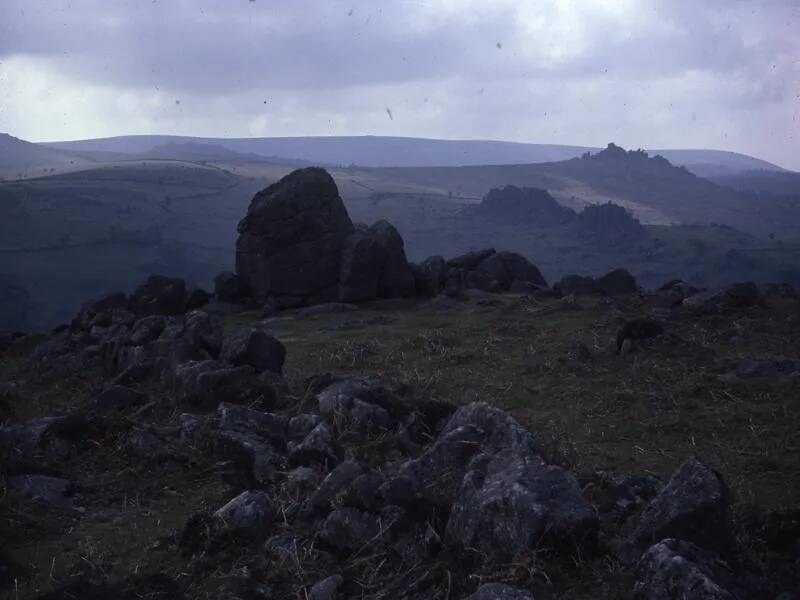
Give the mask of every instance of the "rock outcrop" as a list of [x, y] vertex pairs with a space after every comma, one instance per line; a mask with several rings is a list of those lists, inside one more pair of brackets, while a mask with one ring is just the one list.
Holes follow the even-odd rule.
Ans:
[[492, 189], [483, 199], [477, 210], [478, 214], [488, 219], [514, 224], [542, 226], [555, 226], [569, 223], [575, 220], [576, 214], [572, 209], [560, 205], [546, 190], [509, 185], [501, 188]]

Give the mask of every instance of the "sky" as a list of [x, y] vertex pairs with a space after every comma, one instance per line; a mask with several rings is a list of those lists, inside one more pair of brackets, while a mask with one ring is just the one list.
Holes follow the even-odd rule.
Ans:
[[746, 153], [800, 171], [800, 0], [438, 0], [0, 0], [0, 131], [35, 142], [135, 134], [171, 134], [216, 137], [332, 135], [388, 135], [602, 146], [611, 141], [630, 148], [712, 148]]

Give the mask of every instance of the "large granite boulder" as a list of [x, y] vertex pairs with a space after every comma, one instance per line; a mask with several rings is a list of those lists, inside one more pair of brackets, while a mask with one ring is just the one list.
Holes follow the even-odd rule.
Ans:
[[277, 306], [295, 306], [337, 300], [342, 251], [349, 235], [353, 233], [354, 228], [333, 179], [324, 169], [311, 167], [297, 170], [255, 195], [244, 218], [238, 225], [239, 236], [236, 247], [236, 270], [258, 301], [264, 303], [268, 298]]
[[129, 309], [138, 315], [174, 315], [183, 314], [186, 310], [187, 289], [184, 279], [167, 277], [160, 275], [151, 275], [143, 283], [138, 286], [130, 298]]

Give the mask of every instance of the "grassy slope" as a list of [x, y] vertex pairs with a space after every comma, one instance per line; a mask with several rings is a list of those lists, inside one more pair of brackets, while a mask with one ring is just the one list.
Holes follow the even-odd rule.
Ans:
[[[557, 300], [533, 302], [508, 295], [469, 303], [460, 311], [440, 311], [429, 303], [379, 303], [355, 312], [302, 319], [287, 314], [273, 320], [270, 326], [288, 348], [285, 376], [294, 393], [289, 402], [300, 403], [307, 377], [331, 370], [375, 374], [389, 384], [402, 386], [417, 398], [434, 398], [460, 403], [481, 399], [507, 408], [534, 432], [552, 459], [577, 473], [596, 468], [617, 473], [652, 473], [664, 479], [687, 456], [697, 453], [723, 474], [732, 489], [739, 510], [753, 502], [767, 508], [794, 507], [800, 499], [800, 417], [796, 405], [800, 382], [796, 379], [734, 383], [720, 381], [717, 376], [740, 357], [779, 354], [796, 356], [800, 333], [795, 304], [757, 308], [735, 315], [669, 323], [666, 336], [640, 352], [622, 358], [612, 353], [612, 339], [620, 320], [647, 312], [635, 299], [618, 305], [593, 297], [582, 298], [574, 308]], [[232, 494], [203, 447], [179, 449], [179, 459], [153, 463], [131, 456], [123, 446], [124, 434], [132, 425], [124, 419], [111, 420], [79, 454], [67, 459], [62, 474], [78, 483], [77, 501], [87, 511], [64, 519], [33, 512], [8, 497], [0, 499], [6, 546], [30, 571], [31, 579], [20, 583], [20, 599], [84, 576], [121, 578], [162, 569], [189, 585], [193, 597], [201, 597], [230, 566], [215, 559], [203, 573], [186, 573], [174, 543], [187, 518], [196, 511], [217, 507]], [[28, 370], [24, 359], [5, 356], [0, 364], [0, 378], [17, 382], [4, 398], [21, 419], [60, 413], [82, 406], [103, 383], [97, 374], [83, 373], [65, 380], [50, 381]], [[631, 583], [609, 562], [601, 574], [594, 562], [571, 569], [558, 563], [533, 564], [531, 572], [540, 598], [628, 597]], [[181, 409], [167, 393], [150, 390], [156, 406], [135, 420], [158, 425], [175, 425]], [[311, 563], [299, 565], [294, 582], [298, 597], [320, 575]], [[253, 321], [255, 313], [228, 316], [225, 326], [229, 330]], [[588, 346], [592, 358], [583, 363], [571, 355], [575, 342]]]

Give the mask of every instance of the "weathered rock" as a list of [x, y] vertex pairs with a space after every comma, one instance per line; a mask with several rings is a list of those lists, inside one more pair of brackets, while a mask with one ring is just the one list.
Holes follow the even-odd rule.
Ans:
[[547, 286], [546, 281], [537, 267], [520, 254], [507, 251], [502, 251], [497, 253], [504, 264], [506, 272], [510, 275], [511, 281], [527, 282], [531, 284], [543, 287]]
[[644, 511], [635, 530], [623, 547], [623, 557], [630, 562], [636, 561], [648, 547], [666, 538], [680, 538], [726, 555], [734, 548], [729, 495], [726, 486], [717, 473], [696, 458], [690, 458], [675, 471], [666, 486]]
[[184, 280], [179, 278], [172, 278], [159, 275], [151, 275], [147, 280], [138, 286], [130, 298], [129, 306], [132, 311], [139, 315], [175, 315], [184, 313], [186, 309], [186, 284]]
[[720, 313], [730, 309], [744, 308], [756, 305], [761, 299], [758, 287], [752, 282], [730, 284], [727, 288], [707, 290], [687, 297], [681, 302], [682, 307], [693, 313], [702, 314]]
[[496, 252], [494, 248], [487, 248], [476, 251], [471, 251], [465, 254], [452, 258], [447, 261], [448, 270], [454, 268], [469, 271], [473, 270], [484, 260]]
[[568, 275], [561, 278], [553, 287], [556, 291], [563, 295], [587, 295], [599, 292], [594, 278], [576, 275]]
[[282, 416], [255, 410], [242, 406], [223, 402], [218, 406], [217, 415], [220, 429], [245, 433], [250, 433], [267, 440], [279, 449], [285, 446], [286, 438], [285, 434], [286, 424], [286, 419]]
[[83, 304], [73, 324], [83, 329], [88, 329], [93, 318], [99, 313], [112, 309], [125, 309], [128, 305], [128, 297], [122, 293], [111, 293]]
[[481, 452], [492, 454], [509, 449], [517, 456], [534, 457], [540, 454], [533, 435], [524, 430], [508, 413], [484, 403], [474, 403], [459, 408], [450, 419], [435, 442], [418, 457], [405, 462], [400, 466], [397, 476], [385, 484], [383, 492], [390, 502], [400, 505], [415, 504], [421, 499], [434, 505], [446, 505], [452, 502], [458, 492], [463, 476], [472, 457]]
[[179, 415], [180, 437], [182, 442], [187, 443], [192, 442], [200, 426], [200, 420], [197, 416], [190, 413], [183, 413]]
[[488, 583], [480, 586], [475, 593], [463, 599], [465, 600], [534, 600], [533, 595], [526, 590], [498, 583]]
[[275, 509], [268, 494], [259, 490], [249, 490], [240, 494], [215, 512], [214, 516], [219, 520], [222, 530], [237, 537], [241, 537], [260, 542], [268, 537], [272, 529]]
[[601, 292], [607, 295], [611, 296], [631, 294], [638, 291], [638, 286], [636, 280], [632, 274], [625, 269], [615, 269], [595, 280], [595, 287]]
[[237, 274], [227, 271], [222, 271], [214, 278], [214, 294], [217, 301], [231, 303], [239, 303], [245, 300], [249, 294], [249, 289], [245, 280]]
[[384, 243], [378, 237], [367, 232], [357, 232], [348, 236], [343, 249], [340, 275], [338, 297], [341, 302], [355, 302], [371, 300], [379, 297], [381, 278], [387, 258], [387, 249]]
[[312, 506], [317, 510], [326, 511], [336, 504], [357, 478], [366, 472], [366, 467], [359, 462], [351, 460], [347, 460], [335, 467], [325, 478], [320, 485], [318, 489], [311, 499]]
[[127, 445], [129, 450], [136, 455], [150, 462], [160, 461], [167, 458], [171, 455], [167, 442], [161, 434], [152, 427], [135, 428], [128, 437]]
[[374, 544], [378, 541], [383, 532], [379, 519], [370, 514], [348, 506], [334, 511], [326, 518], [316, 536], [321, 546], [339, 554], [345, 556], [364, 549], [369, 545]]
[[114, 411], [124, 411], [134, 407], [144, 405], [147, 401], [147, 395], [143, 393], [128, 387], [120, 385], [112, 385], [104, 390], [94, 397], [89, 406], [90, 410], [100, 413]]
[[[350, 377], [335, 381], [328, 385], [316, 396], [320, 415], [330, 420], [343, 417], [359, 420], [358, 415], [352, 415], [355, 400], [382, 408], [390, 415], [396, 417], [410, 413], [410, 407], [394, 394], [372, 377]], [[360, 404], [358, 410], [366, 417], [370, 411], [375, 415], [382, 414]], [[383, 416], [379, 416], [379, 421], [383, 422]]]
[[210, 357], [215, 358], [219, 356], [223, 341], [223, 334], [221, 322], [204, 311], [198, 310], [192, 310], [185, 315], [181, 329], [177, 332], [177, 337], [188, 345], [191, 352], [206, 352]]
[[336, 600], [337, 593], [343, 582], [342, 575], [334, 574], [318, 582], [312, 586], [308, 594], [308, 600]]
[[511, 559], [534, 547], [546, 536], [551, 543], [573, 548], [592, 536], [599, 524], [594, 510], [583, 497], [575, 479], [558, 466], [547, 466], [539, 456], [520, 456], [511, 451], [505, 451], [493, 456], [482, 454], [472, 460], [449, 518], [445, 532], [446, 543], [457, 553], [477, 559], [489, 561]]
[[354, 229], [332, 177], [322, 168], [303, 168], [293, 172], [257, 194], [253, 199], [243, 220], [239, 223], [236, 258], [236, 271], [252, 291], [257, 301], [263, 303], [272, 297], [279, 307], [336, 300], [342, 252], [346, 240]]
[[422, 262], [416, 265], [412, 265], [412, 269], [415, 279], [416, 295], [423, 297], [434, 297], [444, 290], [446, 279], [447, 267], [444, 258], [438, 255], [429, 257]]
[[152, 315], [140, 319], [136, 321], [133, 327], [130, 338], [130, 343], [135, 346], [140, 346], [148, 343], [156, 339], [160, 336], [166, 325], [166, 320], [164, 316], [160, 315]]
[[303, 441], [290, 448], [289, 463], [294, 466], [308, 466], [314, 464], [320, 464], [324, 466], [331, 466], [336, 464], [341, 460], [343, 452], [336, 441], [333, 430], [327, 423], [323, 422], [318, 425], [307, 435]]
[[243, 482], [248, 485], [264, 486], [272, 482], [279, 463], [279, 457], [269, 444], [262, 437], [249, 433], [244, 433], [233, 430], [219, 430], [216, 435], [216, 447], [222, 456], [233, 461], [238, 470], [236, 483]]
[[258, 373], [267, 370], [280, 374], [285, 360], [286, 352], [285, 348], [280, 341], [261, 329], [253, 328], [243, 328], [225, 336], [220, 354], [220, 359], [235, 366], [251, 365]]
[[275, 392], [273, 388], [259, 379], [251, 366], [244, 366], [231, 368], [217, 361], [209, 360], [205, 361], [191, 361], [177, 366], [173, 379], [174, 393], [179, 402], [210, 408], [215, 408], [222, 402], [241, 404], [254, 402], [268, 408], [275, 403]]
[[287, 440], [293, 442], [300, 442], [318, 425], [323, 422], [323, 418], [318, 415], [310, 414], [300, 414], [290, 419], [288, 423], [287, 432]]
[[41, 475], [20, 475], [8, 477], [8, 485], [10, 489], [31, 500], [55, 507], [65, 507], [70, 505], [73, 486], [68, 480], [60, 478]]
[[675, 539], [666, 539], [648, 548], [637, 565], [634, 597], [643, 600], [681, 600], [690, 598], [700, 600], [742, 600], [750, 595], [740, 594], [741, 590], [737, 584], [735, 571], [718, 557], [688, 542]]
[[381, 220], [372, 225], [368, 230], [369, 235], [374, 237], [384, 249], [385, 259], [381, 271], [378, 288], [379, 298], [414, 297], [416, 288], [414, 276], [406, 257], [403, 240], [396, 228], [387, 221]]

